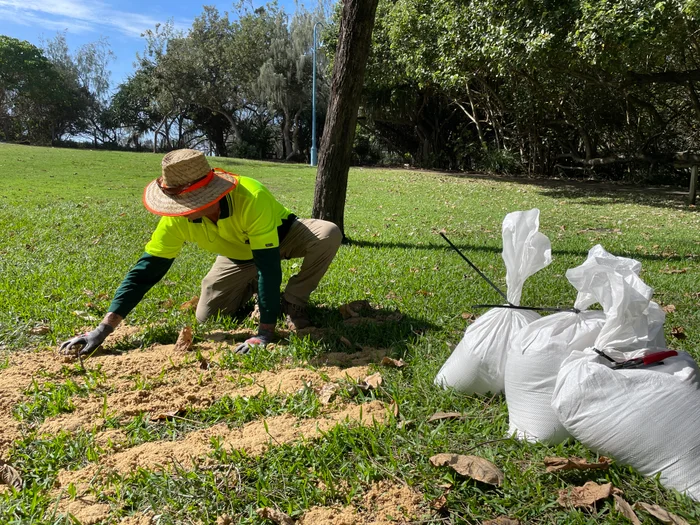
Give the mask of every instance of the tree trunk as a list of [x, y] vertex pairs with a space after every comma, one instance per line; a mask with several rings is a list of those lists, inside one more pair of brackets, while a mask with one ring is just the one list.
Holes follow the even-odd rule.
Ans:
[[282, 158], [285, 159], [292, 155], [293, 151], [292, 152], [291, 131], [291, 125], [292, 125], [289, 112], [286, 108], [283, 111], [282, 135], [283, 143], [283, 153]]
[[378, 0], [344, 0], [341, 18], [338, 45], [335, 57], [331, 85], [330, 97], [323, 135], [321, 141], [312, 217], [333, 222], [340, 228], [344, 236], [344, 211], [347, 189], [348, 176], [358, 112]]

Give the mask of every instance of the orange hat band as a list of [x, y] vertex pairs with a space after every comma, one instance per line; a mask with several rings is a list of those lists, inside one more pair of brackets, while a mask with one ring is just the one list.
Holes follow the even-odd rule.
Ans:
[[174, 196], [194, 191], [203, 187], [210, 183], [213, 179], [215, 174], [213, 168], [208, 174], [201, 178], [188, 184], [174, 187], [169, 187], [162, 183], [162, 177], [159, 177], [156, 182], [163, 193], [170, 196]]

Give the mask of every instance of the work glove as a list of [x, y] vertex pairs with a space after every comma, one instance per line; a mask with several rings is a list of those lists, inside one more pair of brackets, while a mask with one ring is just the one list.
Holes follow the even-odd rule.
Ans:
[[248, 339], [244, 342], [235, 348], [234, 352], [238, 354], [247, 354], [255, 346], [260, 346], [265, 347], [275, 339], [275, 335], [274, 331], [259, 329], [257, 335]]
[[59, 353], [66, 355], [81, 356], [90, 353], [99, 347], [110, 334], [114, 331], [113, 327], [102, 322], [97, 328], [92, 331], [75, 337], [62, 343], [59, 348]]

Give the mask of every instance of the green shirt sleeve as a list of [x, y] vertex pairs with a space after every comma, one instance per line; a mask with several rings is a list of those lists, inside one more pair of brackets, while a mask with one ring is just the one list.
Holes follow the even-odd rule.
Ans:
[[279, 247], [252, 251], [253, 257], [258, 273], [258, 304], [260, 312], [260, 322], [267, 324], [276, 323], [280, 308], [280, 288], [282, 280], [281, 259]]
[[127, 316], [153, 286], [163, 278], [173, 263], [174, 259], [159, 257], [144, 253], [133, 267], [127, 274], [117, 290], [109, 308], [109, 312], [115, 313], [123, 318]]

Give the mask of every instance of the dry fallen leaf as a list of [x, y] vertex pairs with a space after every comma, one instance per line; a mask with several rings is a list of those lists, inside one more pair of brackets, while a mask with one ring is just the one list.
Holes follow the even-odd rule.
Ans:
[[520, 525], [521, 523], [519, 520], [506, 517], [507, 516], [500, 516], [492, 520], [489, 520], [482, 522], [482, 525]]
[[465, 312], [461, 314], [461, 318], [465, 320], [471, 321], [476, 319], [476, 315], [472, 313]]
[[398, 417], [399, 413], [399, 407], [396, 401], [392, 401], [392, 402], [388, 407], [390, 411], [394, 416], [394, 417]]
[[180, 307], [180, 310], [195, 310], [199, 301], [199, 296], [194, 296], [193, 298], [188, 301], [184, 302]]
[[181, 408], [178, 408], [173, 410], [165, 412], [158, 413], [150, 418], [153, 421], [164, 421], [170, 419], [176, 418], [180, 416], [185, 413], [185, 410]]
[[318, 394], [319, 402], [323, 405], [328, 405], [340, 387], [337, 383], [326, 383], [321, 389]]
[[383, 357], [380, 364], [389, 367], [401, 368], [401, 367], [405, 366], [405, 362], [401, 359], [394, 359], [387, 356]]
[[192, 328], [186, 325], [180, 332], [176, 341], [174, 350], [180, 352], [185, 352], [190, 350], [192, 346], [193, 341], [193, 337]]
[[504, 475], [502, 471], [488, 460], [476, 456], [442, 453], [431, 457], [430, 460], [434, 466], [449, 466], [459, 474], [487, 484], [499, 486], [503, 483]]
[[437, 412], [431, 416], [428, 420], [428, 422], [443, 420], [453, 420], [457, 419], [459, 420], [464, 419], [464, 415], [462, 413], [454, 412]]
[[159, 305], [161, 308], [168, 309], [172, 308], [174, 305], [174, 301], [171, 297], [160, 302]]
[[641, 525], [641, 522], [635, 513], [632, 507], [621, 495], [617, 494], [612, 494], [615, 502], [615, 509], [635, 525]]
[[547, 472], [551, 472], [563, 470], [607, 470], [611, 463], [611, 459], [604, 457], [600, 457], [597, 463], [588, 463], [585, 459], [574, 457], [570, 458], [556, 457], [545, 457], [544, 462]]
[[648, 504], [643, 502], [637, 502], [634, 506], [634, 510], [642, 510], [650, 514], [663, 523], [669, 525], [691, 525], [682, 518], [657, 505]]
[[23, 483], [22, 478], [18, 471], [13, 467], [9, 464], [2, 460], [0, 460], [0, 483], [8, 485], [13, 487], [17, 490], [21, 490]]
[[683, 327], [679, 326], [677, 326], [672, 328], [671, 335], [674, 337], [678, 339], [686, 339], [686, 335]]
[[444, 510], [447, 504], [447, 499], [445, 495], [444, 494], [440, 496], [431, 501], [429, 504], [432, 509], [438, 512], [440, 512]]
[[660, 270], [659, 273], [668, 274], [679, 274], [686, 273], [688, 269], [687, 268], [677, 269], [672, 269], [667, 268]]
[[50, 332], [50, 327], [46, 325], [39, 325], [29, 330], [31, 331], [28, 332], [32, 335], [44, 335]]
[[360, 317], [360, 310], [372, 310], [370, 303], [366, 300], [358, 300], [340, 306], [339, 310], [343, 319], [348, 319], [352, 317]]
[[278, 510], [266, 507], [266, 508], [257, 509], [256, 512], [261, 518], [270, 520], [279, 525], [294, 525], [294, 521], [290, 517], [284, 513]]
[[670, 304], [662, 307], [662, 310], [667, 313], [673, 313], [677, 310], [676, 309], [675, 305], [671, 304]]
[[363, 383], [371, 389], [376, 389], [383, 383], [383, 379], [380, 373], [378, 372], [364, 378]]
[[228, 515], [227, 514], [223, 514], [223, 515], [217, 517], [216, 524], [217, 525], [233, 525], [234, 523], [233, 519]]
[[341, 343], [342, 343], [347, 347], [352, 349], [353, 347], [352, 343], [346, 337], [342, 336], [340, 338]]
[[594, 482], [590, 481], [580, 487], [576, 487], [559, 490], [559, 497], [557, 501], [561, 506], [568, 507], [580, 507], [593, 508], [596, 502], [600, 500], [605, 499], [611, 496], [613, 492], [613, 487], [611, 483], [600, 485]]

